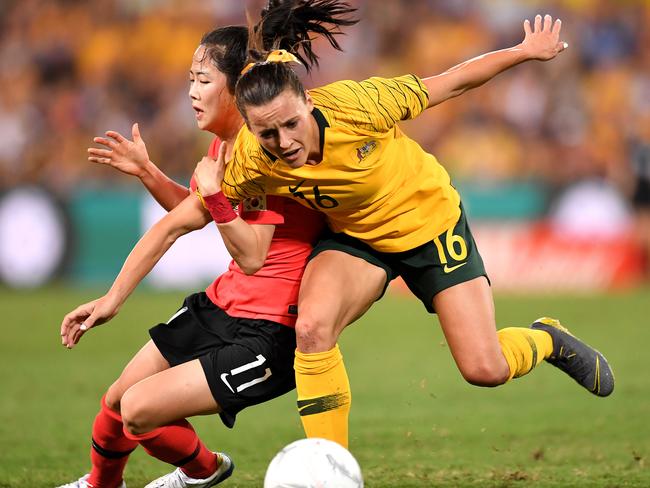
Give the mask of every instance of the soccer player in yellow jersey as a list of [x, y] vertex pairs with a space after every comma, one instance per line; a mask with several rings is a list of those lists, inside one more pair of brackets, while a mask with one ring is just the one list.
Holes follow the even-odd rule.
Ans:
[[550, 61], [568, 47], [560, 39], [561, 21], [537, 15], [533, 23], [524, 21], [525, 39], [516, 46], [478, 56], [428, 79], [410, 75], [387, 79], [374, 77], [361, 82], [343, 81], [306, 92], [291, 67], [292, 56], [283, 51], [260, 52], [252, 35], [249, 40], [254, 62], [245, 69], [236, 87], [237, 105], [247, 124], [237, 139], [221, 185], [224, 195], [235, 201], [261, 193], [288, 196], [325, 214], [332, 232], [315, 249], [302, 281], [296, 326], [297, 342], [295, 365], [299, 412], [308, 436], [326, 437], [347, 445], [347, 419], [351, 398], [347, 375], [336, 341], [343, 328], [366, 311], [382, 294], [388, 281], [399, 274], [431, 314], [436, 312], [453, 357], [463, 377], [473, 385], [496, 386], [528, 373], [544, 359], [561, 369], [594, 394], [607, 397], [613, 390], [614, 376], [604, 356], [569, 333], [556, 319], [538, 318], [530, 327], [497, 329], [492, 294], [482, 260], [465, 219], [462, 204], [445, 168], [400, 130], [397, 123], [482, 84], [508, 68], [529, 60]]

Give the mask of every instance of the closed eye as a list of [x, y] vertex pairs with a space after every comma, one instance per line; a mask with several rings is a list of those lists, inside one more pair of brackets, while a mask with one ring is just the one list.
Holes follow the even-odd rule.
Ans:
[[191, 78], [189, 80], [190, 85], [191, 84], [195, 82], [199, 82], [199, 83], [204, 85], [210, 83], [210, 81], [208, 80], [199, 80]]

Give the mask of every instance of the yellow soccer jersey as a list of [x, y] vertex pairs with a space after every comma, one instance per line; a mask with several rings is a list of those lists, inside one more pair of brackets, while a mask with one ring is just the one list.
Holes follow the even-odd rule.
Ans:
[[361, 82], [342, 81], [309, 91], [315, 103], [314, 116], [320, 128], [323, 161], [316, 165], [307, 165], [293, 169], [264, 150], [245, 126], [239, 133], [231, 159], [226, 166], [223, 189], [228, 198], [238, 201], [262, 193], [291, 197], [303, 204], [325, 213], [332, 230], [360, 239], [378, 251], [399, 252], [417, 247], [452, 227], [459, 218], [459, 195], [451, 185], [449, 175], [436, 159], [403, 133], [396, 124], [400, 121], [416, 117], [428, 106], [428, 93], [420, 79], [412, 75], [388, 79], [375, 77]]

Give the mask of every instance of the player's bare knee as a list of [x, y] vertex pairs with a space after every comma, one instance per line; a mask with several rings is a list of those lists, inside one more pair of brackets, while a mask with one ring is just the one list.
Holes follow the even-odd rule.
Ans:
[[297, 347], [300, 352], [309, 353], [323, 352], [331, 349], [336, 344], [337, 338], [334, 325], [326, 321], [312, 318], [299, 318], [295, 325]]
[[129, 411], [129, 416], [122, 415], [122, 419], [124, 428], [129, 434], [136, 435], [141, 435], [150, 432], [154, 427], [146, 420], [146, 416], [142, 416], [134, 412]]
[[107, 407], [111, 410], [119, 414], [121, 407], [121, 400], [123, 392], [118, 380], [109, 387], [105, 395], [104, 400]]
[[151, 417], [148, 406], [135, 395], [129, 394], [128, 390], [122, 398], [121, 407], [121, 413], [124, 429], [132, 435], [140, 435], [151, 431], [156, 427], [151, 421]]
[[508, 380], [509, 372], [506, 363], [504, 368], [502, 364], [482, 363], [477, 363], [461, 368], [461, 373], [466, 381], [472, 385], [484, 387], [494, 387], [503, 384]]

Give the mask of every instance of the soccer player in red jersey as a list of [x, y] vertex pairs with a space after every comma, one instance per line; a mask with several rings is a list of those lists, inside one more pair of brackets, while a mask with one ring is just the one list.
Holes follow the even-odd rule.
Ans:
[[[138, 352], [102, 398], [101, 407], [92, 428], [91, 472], [64, 487], [74, 488], [124, 488], [123, 473], [129, 454], [140, 444], [149, 454], [179, 468], [151, 483], [147, 487], [212, 487], [229, 477], [235, 467], [227, 455], [207, 450], [185, 417], [201, 414], [219, 413], [224, 424], [231, 428], [239, 410], [278, 396], [295, 388], [294, 361], [296, 306], [300, 280], [311, 249], [325, 224], [322, 216], [290, 200], [271, 196], [241, 202], [237, 212], [214, 203], [211, 197], [200, 200], [187, 189], [173, 182], [150, 162], [137, 125], [133, 125], [133, 142], [114, 132], [94, 140], [109, 149], [89, 149], [89, 160], [106, 164], [138, 177], [168, 213], [143, 236], [127, 259], [109, 292], [103, 297], [81, 305], [64, 317], [61, 327], [62, 344], [72, 349], [89, 328], [105, 323], [115, 316], [128, 296], [177, 238], [214, 220], [233, 259], [227, 272], [216, 279], [204, 292], [189, 295], [172, 318], [150, 329], [152, 339]], [[207, 157], [196, 169], [192, 189], [200, 188], [217, 157], [222, 165], [243, 122], [233, 102], [234, 85], [245, 62], [248, 29], [234, 26], [217, 29], [204, 36], [194, 56], [190, 74], [190, 95], [200, 128], [217, 134]], [[266, 13], [280, 15], [287, 29], [291, 28], [290, 15], [313, 17], [335, 25], [350, 22], [337, 17], [349, 12], [335, 2], [315, 1], [286, 13], [292, 2], [273, 2]], [[297, 32], [292, 46], [308, 47], [310, 30]], [[219, 140], [226, 142], [218, 151]], [[272, 40], [277, 30], [267, 36]]]

